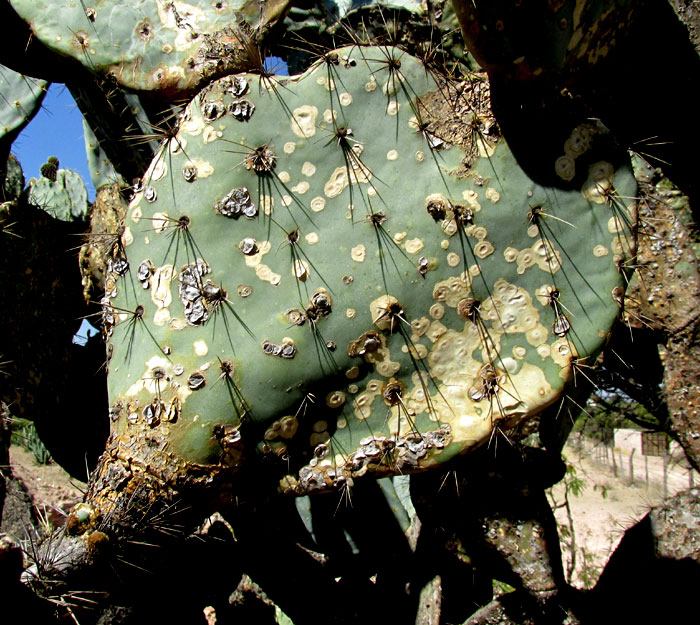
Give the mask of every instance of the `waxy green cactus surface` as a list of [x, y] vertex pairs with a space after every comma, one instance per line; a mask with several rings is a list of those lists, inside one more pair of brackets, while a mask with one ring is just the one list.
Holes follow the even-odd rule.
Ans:
[[63, 221], [73, 221], [77, 219], [83, 219], [87, 218], [88, 206], [87, 191], [84, 182], [77, 172], [65, 169], [59, 169], [59, 163], [57, 158], [51, 156], [41, 169], [41, 176], [29, 179], [28, 186], [29, 191], [28, 198], [30, 203], [45, 210], [54, 217]]
[[88, 3], [75, 1], [57, 3], [46, 0], [11, 0], [12, 7], [30, 26], [36, 37], [46, 46], [62, 55], [73, 58], [98, 75], [110, 77], [126, 89], [151, 92], [153, 96], [166, 100], [193, 93], [212, 78], [241, 69], [247, 57], [244, 42], [250, 38], [255, 27], [261, 32], [269, 28], [286, 15], [288, 0], [268, 0], [263, 3], [252, 0], [193, 0], [189, 2], [156, 0], [98, 0]]
[[526, 176], [501, 136], [490, 110], [488, 82], [478, 76], [459, 86], [434, 79], [419, 60], [393, 48], [352, 46], [327, 53], [302, 76], [288, 78], [242, 74], [221, 79], [203, 91], [188, 105], [176, 134], [154, 159], [128, 210], [120, 248], [115, 248], [103, 304], [108, 343], [112, 437], [90, 496], [94, 503], [115, 499], [114, 475], [122, 487], [140, 474], [169, 485], [206, 484], [263, 461], [276, 470], [282, 491], [298, 494], [344, 487], [365, 473], [379, 476], [424, 471], [482, 444], [562, 398], [579, 365], [601, 348], [622, 302], [625, 266], [632, 252], [634, 178], [628, 162], [599, 125], [585, 120], [561, 139], [561, 154], [548, 167], [555, 184], [542, 185]]

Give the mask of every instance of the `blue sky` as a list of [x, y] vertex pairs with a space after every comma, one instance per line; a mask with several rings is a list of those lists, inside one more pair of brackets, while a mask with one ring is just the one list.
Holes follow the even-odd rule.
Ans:
[[39, 170], [50, 155], [59, 158], [60, 168], [76, 170], [83, 179], [87, 187], [89, 200], [94, 201], [95, 191], [91, 181], [88, 168], [83, 135], [82, 117], [68, 89], [63, 84], [52, 84], [44, 100], [42, 108], [14, 142], [12, 151], [20, 161], [26, 180], [40, 175]]

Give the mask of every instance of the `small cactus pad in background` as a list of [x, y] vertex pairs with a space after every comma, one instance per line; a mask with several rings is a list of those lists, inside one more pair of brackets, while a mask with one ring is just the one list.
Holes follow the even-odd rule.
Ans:
[[256, 28], [262, 33], [284, 17], [289, 7], [288, 0], [268, 0], [262, 4], [254, 0], [200, 0], [164, 2], [160, 0], [95, 0], [91, 2], [58, 3], [47, 0], [11, 0], [12, 7], [27, 22], [38, 39], [52, 50], [81, 62], [89, 70], [101, 75], [109, 75], [122, 86], [130, 90], [152, 92], [155, 97], [169, 99], [190, 95], [211, 79], [243, 68], [246, 55], [240, 34]]
[[625, 267], [633, 248], [629, 226], [634, 213], [635, 180], [625, 154], [614, 148], [603, 128], [589, 121], [570, 129], [561, 141], [561, 153], [549, 169], [557, 185], [542, 186], [525, 175], [499, 133], [488, 104], [488, 83], [479, 76], [462, 85], [436, 82], [420, 61], [394, 48], [348, 47], [328, 53], [303, 75], [288, 79], [245, 74], [220, 79], [187, 106], [178, 133], [154, 159], [128, 210], [120, 248], [114, 251], [103, 308], [108, 344], [112, 436], [89, 498], [101, 507], [115, 497], [114, 474], [126, 483], [138, 474], [171, 487], [205, 484], [263, 460], [275, 468], [283, 491], [299, 494], [342, 487], [365, 473], [381, 476], [425, 470], [489, 441], [497, 432], [538, 413], [562, 396], [574, 376], [574, 366], [599, 351], [620, 308]]
[[36, 206], [45, 210], [54, 217], [63, 221], [72, 221], [86, 218], [88, 209], [87, 191], [84, 183], [79, 174], [71, 170], [59, 169], [59, 160], [55, 157], [49, 157], [48, 161], [40, 168], [41, 176], [37, 178], [31, 178], [28, 183], [29, 191], [28, 201]]

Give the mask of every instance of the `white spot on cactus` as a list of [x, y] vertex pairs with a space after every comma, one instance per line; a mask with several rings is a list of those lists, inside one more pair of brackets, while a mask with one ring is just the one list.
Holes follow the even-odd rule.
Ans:
[[223, 136], [223, 132], [217, 130], [210, 126], [206, 126], [202, 134], [202, 139], [204, 144], [209, 144]]
[[153, 214], [152, 221], [153, 228], [154, 232], [159, 234], [164, 233], [169, 223], [168, 216], [168, 212], [157, 212]]
[[307, 192], [310, 188], [310, 184], [306, 181], [301, 181], [296, 185], [292, 187], [292, 191], [295, 193], [299, 194], [303, 194]]
[[391, 149], [387, 154], [387, 160], [392, 161], [397, 159], [398, 157], [398, 151], [394, 149]]
[[193, 161], [188, 161], [185, 165], [186, 168], [189, 164], [190, 165], [194, 166], [197, 172], [197, 178], [206, 178], [214, 173], [214, 167], [207, 161], [200, 159], [196, 159]]
[[345, 313], [347, 318], [349, 319], [353, 319], [356, 315], [357, 314], [355, 309], [351, 308], [348, 308]]
[[520, 360], [524, 358], [525, 357], [527, 353], [527, 349], [525, 347], [521, 346], [514, 346], [512, 351], [515, 358]]
[[425, 155], [423, 151], [419, 150], [415, 152], [415, 160], [420, 163], [424, 161], [425, 159]]
[[[121, 240], [124, 247], [128, 246], [133, 243], [134, 239], [133, 234], [129, 226], [126, 226], [122, 234]], [[133, 219], [133, 214], [132, 217]]]
[[591, 146], [592, 138], [596, 133], [595, 127], [590, 124], [585, 123], [578, 126], [573, 130], [570, 136], [566, 141], [564, 145], [564, 151], [566, 155], [576, 158], [588, 150]]
[[293, 200], [291, 196], [285, 194], [284, 196], [283, 194], [281, 201], [282, 205], [286, 207], [291, 205], [291, 204]]
[[434, 320], [431, 324], [429, 329], [426, 335], [432, 342], [435, 342], [441, 338], [448, 331], [447, 327], [438, 320]]
[[276, 286], [280, 284], [281, 280], [280, 274], [275, 273], [267, 266], [263, 264], [260, 264], [255, 267], [256, 275], [259, 279], [269, 282], [272, 286]]
[[359, 244], [351, 249], [351, 258], [356, 262], [364, 262], [366, 255], [366, 249], [363, 244]]
[[271, 196], [263, 195], [260, 201], [260, 205], [265, 215], [271, 215], [274, 205], [274, 198]]
[[[140, 206], [136, 205], [131, 211], [130, 219], [136, 224], [138, 224], [143, 214], [142, 209]], [[140, 197], [143, 194], [139, 194]], [[132, 205], [133, 207], [133, 202]]]
[[326, 396], [326, 405], [331, 408], [338, 408], [343, 405], [346, 401], [346, 396], [344, 392], [340, 391], [333, 391]]
[[327, 76], [321, 75], [316, 78], [316, 82], [327, 90], [332, 91], [336, 89], [335, 83], [333, 79]]
[[606, 246], [602, 245], [596, 245], [593, 250], [593, 255], [596, 257], [603, 257], [609, 254], [609, 250]]
[[463, 199], [467, 201], [470, 207], [473, 211], [477, 212], [481, 210], [481, 205], [478, 200], [479, 199], [478, 194], [475, 190], [464, 190], [462, 194]]
[[404, 246], [406, 250], [409, 254], [416, 254], [424, 248], [424, 243], [422, 239], [418, 238], [407, 240]]
[[151, 184], [156, 181], [161, 180], [167, 171], [167, 167], [164, 156], [161, 151], [152, 162], [144, 175], [144, 179], [150, 181]]
[[316, 132], [316, 121], [318, 114], [318, 109], [312, 105], [304, 105], [295, 109], [292, 114], [291, 127], [294, 134], [302, 138], [308, 138], [314, 136]]
[[338, 196], [349, 184], [347, 167], [337, 167], [331, 175], [330, 179], [324, 184], [324, 192], [327, 197], [334, 198]]
[[178, 135], [172, 138], [168, 143], [169, 147], [170, 153], [174, 155], [179, 153], [184, 152], [187, 144], [187, 139]]
[[159, 308], [154, 314], [153, 321], [155, 325], [161, 327], [165, 325], [170, 319], [170, 312], [168, 308]]
[[286, 171], [282, 171], [280, 172], [279, 172], [277, 177], [281, 182], [286, 184], [290, 182], [291, 178], [290, 173]]
[[307, 280], [310, 274], [309, 263], [302, 259], [298, 259], [294, 261], [293, 266], [292, 273], [294, 277], [301, 281]]
[[451, 267], [455, 267], [459, 265], [461, 260], [459, 255], [453, 252], [452, 252], [447, 255], [447, 264]]
[[563, 337], [551, 344], [550, 356], [555, 363], [561, 367], [564, 371], [560, 371], [560, 376], [567, 377], [570, 375], [569, 366], [571, 358], [575, 356], [572, 352], [572, 346], [570, 342], [566, 337]]
[[486, 258], [494, 252], [494, 246], [490, 242], [486, 241], [481, 241], [474, 246], [474, 255], [482, 259]]
[[548, 333], [547, 329], [543, 325], [539, 324], [533, 328], [525, 333], [526, 338], [529, 343], [534, 346], [537, 347], [545, 343], [547, 339]]
[[208, 346], [204, 340], [196, 340], [193, 344], [194, 353], [198, 356], [205, 356], [209, 350]]
[[447, 239], [443, 239], [440, 244], [440, 247], [444, 250], [445, 250], [449, 249], [450, 245], [450, 241]]
[[204, 131], [205, 125], [203, 118], [197, 116], [195, 117], [191, 117], [183, 122], [180, 128], [180, 132], [195, 136]]
[[455, 235], [458, 231], [457, 222], [453, 219], [445, 220], [442, 221], [441, 228], [444, 234], [451, 237]]
[[154, 304], [160, 308], [167, 308], [170, 304], [172, 300], [170, 284], [174, 274], [174, 269], [173, 265], [165, 265], [158, 268], [150, 278], [151, 286], [151, 298]]
[[405, 232], [398, 232], [394, 234], [393, 238], [396, 243], [399, 244], [404, 240], [407, 235], [407, 232], [403, 231]]
[[566, 155], [561, 155], [555, 162], [555, 173], [562, 179], [566, 181], [571, 181], [575, 176], [575, 163], [573, 157]]
[[378, 87], [376, 79], [374, 75], [373, 74], [370, 78], [369, 83], [368, 81], [365, 85], [365, 91], [369, 93], [370, 92], [374, 91]]
[[331, 124], [337, 119], [337, 112], [334, 110], [329, 109], [325, 109], [323, 114], [323, 118], [326, 123]]
[[318, 243], [320, 239], [319, 235], [315, 232], [312, 232], [305, 235], [305, 239], [308, 243], [313, 245]]
[[[387, 360], [383, 360], [380, 362], [376, 363], [375, 368], [376, 372], [383, 376], [388, 378], [392, 377], [397, 374], [401, 367], [400, 363]], [[384, 351], [380, 349], [377, 353]], [[388, 348], [385, 352], [389, 353]]]
[[294, 142], [286, 142], [283, 147], [283, 151], [287, 154], [291, 154], [295, 151], [296, 147], [296, 143]]
[[507, 262], [511, 263], [516, 262], [517, 257], [518, 253], [518, 250], [512, 247], [509, 247], [504, 250], [504, 258]]
[[181, 330], [187, 327], [187, 323], [185, 319], [173, 318], [168, 322], [168, 327], [173, 330]]
[[348, 106], [352, 104], [353, 99], [351, 94], [346, 92], [345, 92], [341, 94], [340, 93], [339, 99], [342, 106]]
[[488, 234], [488, 232], [486, 228], [482, 226], [476, 226], [472, 225], [467, 230], [467, 234], [475, 238], [480, 241], [485, 240]]
[[321, 212], [325, 207], [327, 201], [323, 198], [319, 196], [313, 198], [310, 205], [312, 210], [315, 212]]
[[401, 105], [400, 103], [394, 100], [391, 100], [387, 106], [386, 111], [388, 115], [393, 116], [397, 115], [400, 109]]
[[303, 175], [309, 177], [313, 176], [316, 172], [316, 166], [312, 163], [308, 161], [306, 161], [303, 165], [301, 170]]
[[496, 203], [500, 200], [501, 196], [499, 192], [495, 189], [491, 187], [487, 188], [487, 189], [485, 193], [485, 197], [493, 203], [495, 204]]
[[443, 281], [437, 282], [434, 287], [432, 295], [435, 302], [442, 302], [448, 306], [452, 307], [456, 307], [459, 301], [467, 297], [470, 292], [470, 285], [461, 277], [452, 276]]

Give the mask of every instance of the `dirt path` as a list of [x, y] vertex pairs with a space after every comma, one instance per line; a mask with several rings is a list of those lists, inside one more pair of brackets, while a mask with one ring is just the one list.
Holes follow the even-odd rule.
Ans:
[[[658, 505], [664, 498], [664, 479], [663, 460], [659, 458], [646, 459], [637, 457], [634, 472], [634, 482], [630, 484], [629, 455], [616, 449], [616, 478], [609, 450], [606, 454], [601, 449], [588, 445], [579, 450], [569, 446], [563, 451], [568, 463], [575, 467], [577, 477], [583, 481], [583, 490], [578, 496], [568, 495], [573, 522], [576, 545], [576, 571], [571, 581], [575, 586], [588, 587], [594, 585], [602, 569], [626, 530], [640, 520], [652, 506]], [[677, 452], [667, 464], [666, 485], [667, 496], [671, 496], [689, 487], [689, 473]], [[555, 515], [560, 525], [560, 538], [564, 546], [570, 542], [566, 530], [561, 531], [561, 525], [567, 527], [569, 523], [564, 507], [555, 510]], [[552, 490], [554, 502], [563, 502], [565, 486], [559, 482]], [[565, 558], [565, 568], [570, 561], [571, 553], [566, 553]], [[700, 482], [696, 473], [695, 483]]]

